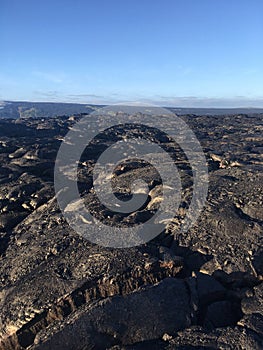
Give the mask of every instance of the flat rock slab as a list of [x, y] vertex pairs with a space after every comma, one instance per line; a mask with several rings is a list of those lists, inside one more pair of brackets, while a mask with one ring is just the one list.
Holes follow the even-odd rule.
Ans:
[[171, 278], [165, 279], [156, 286], [145, 288], [138, 292], [122, 297], [116, 296], [98, 303], [88, 309], [81, 310], [76, 314], [71, 316], [64, 324], [63, 328], [56, 333], [53, 337], [46, 340], [36, 337], [35, 342], [41, 343], [32, 347], [32, 349], [46, 350], [57, 349], [81, 349], [85, 347], [89, 348], [104, 349], [109, 346], [117, 343], [130, 344], [144, 340], [157, 338], [162, 336], [166, 332], [171, 332], [188, 327], [195, 312], [189, 293], [189, 290], [185, 282], [181, 280]]

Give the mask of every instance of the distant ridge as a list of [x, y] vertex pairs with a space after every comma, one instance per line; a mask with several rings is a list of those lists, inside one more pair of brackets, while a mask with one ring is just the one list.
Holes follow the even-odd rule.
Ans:
[[167, 107], [168, 109], [172, 111], [176, 114], [181, 115], [191, 114], [200, 115], [214, 115], [243, 114], [251, 115], [252, 114], [258, 114], [263, 113], [263, 108], [233, 108], [191, 108]]
[[35, 102], [13, 101], [2, 101], [0, 104], [0, 118], [11, 118], [15, 119], [22, 118], [44, 118], [60, 116], [67, 116], [75, 114], [87, 113], [88, 114], [102, 106], [92, 105], [88, 104], [68, 103], [44, 102]]
[[[66, 116], [82, 114], [88, 114], [99, 108], [106, 106], [104, 105], [83, 104], [77, 103], [44, 102], [7, 101], [0, 101], [0, 119], [6, 118], [10, 119], [27, 118], [47, 118], [59, 116]], [[263, 113], [263, 108], [207, 108], [165, 107], [168, 109], [178, 115], [182, 115], [191, 114], [199, 116], [202, 115], [211, 115], [244, 114], [251, 115], [261, 113]]]

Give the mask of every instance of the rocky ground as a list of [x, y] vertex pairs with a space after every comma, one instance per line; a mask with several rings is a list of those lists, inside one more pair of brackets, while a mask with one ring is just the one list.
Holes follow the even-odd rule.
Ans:
[[[0, 276], [0, 349], [78, 350], [95, 349], [263, 349], [263, 213], [262, 206], [263, 170], [262, 114], [240, 115], [202, 116], [186, 115], [182, 117], [194, 131], [204, 150], [209, 168], [209, 191], [206, 205], [197, 222], [184, 234], [178, 229], [180, 222], [186, 213], [191, 198], [192, 188], [191, 176], [184, 156], [177, 148], [173, 148], [169, 139], [161, 138], [161, 146], [175, 154], [183, 185], [182, 202], [173, 220], [158, 237], [141, 246], [124, 249], [103, 248], [84, 239], [70, 228], [59, 209], [55, 196], [53, 182], [54, 161], [62, 139], [78, 117], [60, 117], [45, 119], [0, 119], [0, 257], [1, 261]], [[96, 146], [91, 145], [81, 162], [79, 170], [79, 186], [90, 212], [104, 222], [130, 226], [148, 219], [158, 207], [162, 190], [162, 182], [155, 173], [155, 181], [151, 181], [155, 169], [141, 161], [124, 164], [116, 168], [115, 179], [118, 183], [119, 196], [127, 196], [128, 181], [133, 175], [150, 180], [148, 201], [135, 213], [128, 215], [113, 214], [101, 205], [93, 192], [91, 175], [96, 159]], [[101, 149], [105, 148], [109, 139], [104, 137]]]

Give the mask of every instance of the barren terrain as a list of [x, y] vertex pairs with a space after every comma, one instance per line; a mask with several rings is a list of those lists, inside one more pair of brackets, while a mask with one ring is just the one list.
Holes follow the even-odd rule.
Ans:
[[[77, 234], [69, 227], [58, 206], [54, 192], [53, 177], [55, 158], [62, 139], [69, 129], [80, 116], [71, 117], [0, 119], [0, 262], [0, 349], [6, 350], [31, 349], [48, 350], [121, 349], [263, 349], [263, 207], [263, 165], [262, 114], [237, 114], [218, 116], [186, 115], [182, 116], [195, 133], [203, 148], [209, 168], [209, 191], [206, 205], [197, 222], [185, 235], [178, 228], [187, 210], [191, 196], [191, 178], [187, 163], [183, 155], [164, 138], [158, 141], [158, 134], [153, 135], [162, 146], [176, 155], [183, 184], [182, 202], [172, 221], [158, 237], [141, 246], [125, 249], [104, 248], [93, 244]], [[110, 213], [107, 209], [100, 206], [92, 188], [92, 171], [98, 150], [95, 144], [90, 146], [79, 168], [79, 186], [91, 213], [101, 220], [129, 226], [143, 221], [152, 215], [158, 202], [163, 185], [158, 177], [148, 185], [150, 190], [147, 202], [139, 211], [126, 216]], [[116, 169], [115, 178], [119, 185], [119, 196], [126, 196], [130, 176], [152, 179], [154, 171], [148, 164], [139, 161], [132, 164], [124, 164]], [[106, 147], [110, 138], [106, 137], [100, 147]]]

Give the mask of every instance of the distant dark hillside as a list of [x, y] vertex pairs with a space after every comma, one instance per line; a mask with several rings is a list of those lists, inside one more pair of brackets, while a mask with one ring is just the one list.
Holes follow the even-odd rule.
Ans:
[[58, 103], [36, 102], [18, 102], [4, 101], [0, 107], [0, 118], [12, 118], [16, 119], [21, 118], [27, 118], [31, 117], [36, 118], [42, 118], [76, 114], [85, 113], [90, 113], [99, 107], [94, 105], [70, 103]]
[[[103, 107], [103, 105], [96, 105], [72, 103], [28, 102], [24, 102], [0, 101], [0, 119], [5, 118], [11, 118], [15, 119], [22, 118], [46, 118], [60, 116], [64, 116], [77, 115], [82, 113], [86, 113], [88, 114], [99, 108]], [[190, 108], [168, 107], [168, 109], [179, 115], [195, 115], [199, 116], [212, 115], [230, 115], [244, 114], [249, 115], [263, 113], [263, 108], [259, 109], [260, 108]]]
[[247, 114], [245, 115], [259, 114], [263, 113], [263, 108], [178, 108], [168, 107], [168, 109], [178, 115], [186, 115], [193, 114], [199, 116], [220, 115], [228, 115]]

